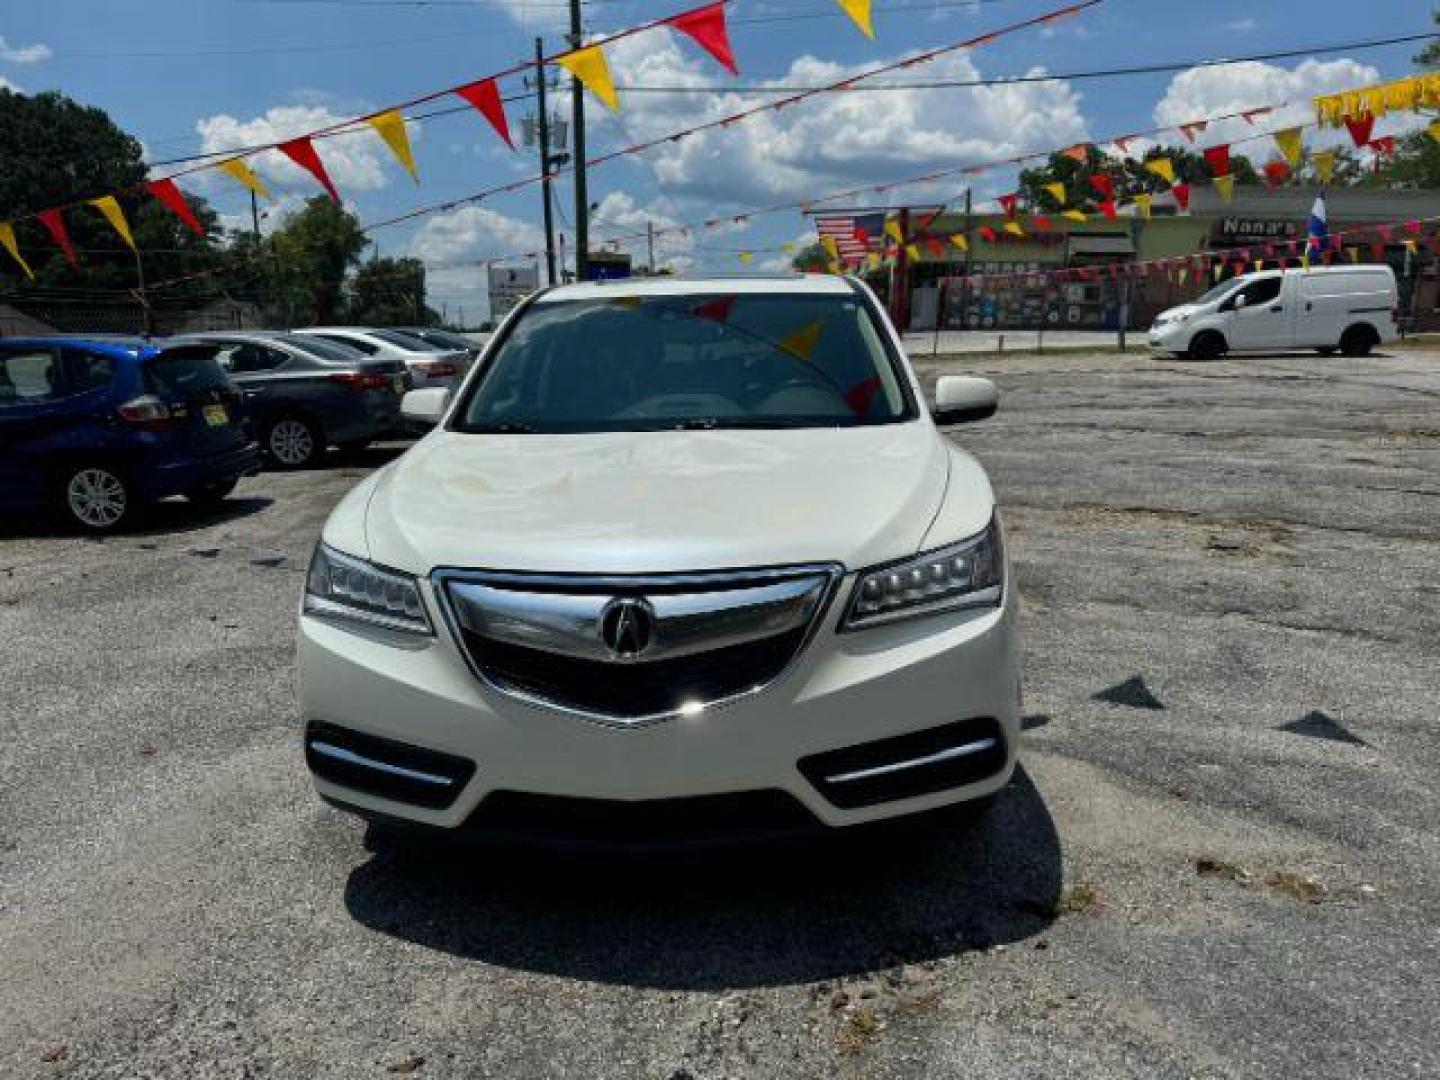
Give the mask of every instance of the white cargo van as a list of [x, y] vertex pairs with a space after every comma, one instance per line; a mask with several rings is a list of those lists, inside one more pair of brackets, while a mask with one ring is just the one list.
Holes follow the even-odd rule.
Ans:
[[1218, 285], [1192, 302], [1160, 313], [1148, 334], [1151, 348], [1199, 359], [1213, 358], [1229, 352], [1313, 348], [1326, 356], [1338, 350], [1349, 356], [1365, 356], [1376, 346], [1397, 339], [1397, 284], [1392, 268], [1379, 265], [1274, 270], [1239, 276]]

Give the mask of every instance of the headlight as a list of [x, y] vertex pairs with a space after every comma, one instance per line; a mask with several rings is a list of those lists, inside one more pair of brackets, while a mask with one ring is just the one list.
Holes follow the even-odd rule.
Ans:
[[851, 630], [921, 615], [965, 608], [998, 606], [1002, 600], [1004, 559], [998, 519], [993, 519], [989, 527], [980, 534], [962, 542], [923, 554], [904, 562], [866, 572], [859, 579], [840, 630]]
[[303, 608], [306, 613], [355, 621], [387, 629], [427, 635], [433, 634], [433, 629], [422, 602], [417, 584], [413, 577], [382, 569], [361, 560], [338, 553], [322, 544], [317, 545], [308, 573]]

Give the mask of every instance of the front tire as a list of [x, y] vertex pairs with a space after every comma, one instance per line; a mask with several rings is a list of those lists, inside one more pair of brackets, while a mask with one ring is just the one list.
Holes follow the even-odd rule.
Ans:
[[90, 534], [114, 532], [134, 516], [136, 497], [123, 473], [109, 466], [88, 463], [67, 470], [62, 476], [59, 487], [59, 504], [67, 520]]
[[1193, 339], [1187, 352], [1189, 359], [1205, 361], [1217, 359], [1227, 351], [1227, 345], [1222, 335], [1214, 331], [1202, 331]]
[[1349, 328], [1342, 337], [1340, 347], [1342, 354], [1347, 357], [1360, 358], [1368, 356], [1378, 340], [1375, 332], [1371, 327], [1362, 325]]
[[263, 430], [262, 447], [267, 458], [277, 468], [288, 470], [297, 470], [309, 467], [316, 463], [325, 450], [323, 434], [315, 423], [306, 418], [294, 415], [277, 417], [268, 422]]

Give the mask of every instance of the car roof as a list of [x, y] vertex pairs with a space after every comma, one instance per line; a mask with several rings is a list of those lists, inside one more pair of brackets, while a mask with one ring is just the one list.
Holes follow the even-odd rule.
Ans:
[[104, 355], [120, 358], [148, 357], [161, 351], [161, 346], [155, 342], [143, 339], [118, 336], [110, 337], [51, 335], [0, 338], [0, 346], [10, 347], [17, 346], [26, 348], [55, 347], [81, 348]]
[[767, 276], [690, 278], [664, 277], [563, 285], [545, 291], [536, 297], [537, 303], [613, 298], [617, 296], [671, 296], [729, 294], [802, 295], [854, 295], [854, 287], [848, 278], [826, 274], [795, 274]]

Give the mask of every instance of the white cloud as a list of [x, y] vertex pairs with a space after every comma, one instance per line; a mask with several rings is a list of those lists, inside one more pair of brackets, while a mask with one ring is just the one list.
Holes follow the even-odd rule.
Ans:
[[[1210, 115], [1234, 113], [1272, 103], [1289, 102], [1287, 107], [1257, 118], [1252, 126], [1239, 118], [1210, 125], [1201, 141], [1206, 145], [1252, 138], [1259, 133], [1313, 121], [1314, 111], [1311, 102], [1315, 96], [1376, 82], [1381, 76], [1376, 68], [1348, 59], [1325, 61], [1306, 59], [1293, 70], [1255, 61], [1191, 69], [1175, 76], [1153, 112], [1158, 125], [1173, 126]], [[1268, 157], [1272, 146], [1259, 141], [1237, 147], [1237, 151], [1260, 161]]]
[[16, 93], [23, 93], [23, 89], [18, 85], [0, 75], [0, 89], [6, 89]]
[[688, 271], [694, 264], [694, 241], [691, 232], [682, 233], [676, 228], [682, 224], [669, 200], [662, 198], [641, 207], [633, 196], [624, 192], [611, 192], [603, 197], [591, 218], [592, 237], [630, 237], [620, 243], [608, 246], [630, 253], [636, 266], [649, 265], [649, 241], [645, 235], [647, 223], [653, 223], [657, 231], [654, 242], [656, 263], [660, 266], [668, 266], [680, 273]]
[[[300, 104], [271, 107], [262, 115], [245, 121], [222, 113], [196, 122], [204, 153], [217, 153], [249, 145], [273, 143], [303, 135], [347, 119], [321, 104]], [[366, 191], [385, 187], [400, 167], [376, 133], [367, 129], [315, 141], [316, 151], [339, 190]], [[255, 170], [279, 187], [297, 188], [313, 194], [316, 182], [310, 175], [274, 149], [251, 157], [248, 161]], [[420, 125], [410, 124], [411, 144], [418, 142], [421, 135]]]
[[53, 57], [53, 50], [47, 45], [38, 43], [26, 46], [16, 46], [9, 44], [4, 37], [0, 35], [0, 61], [18, 64], [28, 64], [46, 61]]
[[[410, 241], [409, 254], [427, 263], [427, 292], [432, 306], [438, 308], [442, 301], [453, 307], [464, 306], [471, 316], [488, 309], [486, 271], [480, 261], [498, 256], [544, 251], [544, 234], [540, 226], [486, 207], [470, 206], [430, 217]], [[540, 264], [543, 255], [529, 261]]]
[[[1065, 82], [1049, 81], [965, 89], [861, 90], [823, 95], [780, 110], [762, 112], [732, 127], [713, 129], [652, 150], [634, 159], [648, 166], [662, 191], [686, 211], [718, 202], [730, 206], [805, 199], [832, 191], [972, 162], [977, 163], [1081, 140], [1088, 137], [1077, 94]], [[724, 92], [725, 76], [672, 38], [648, 36], [615, 45], [614, 65], [628, 83], [694, 87], [694, 94], [622, 94], [625, 109], [618, 118], [603, 116], [602, 124], [623, 126], [623, 141], [645, 141], [773, 101], [775, 96]], [[874, 66], [847, 66], [807, 56], [794, 61], [783, 79], [766, 82], [775, 87], [831, 83]], [[968, 81], [981, 77], [970, 56], [959, 53], [882, 78], [886, 82], [946, 79]]]

